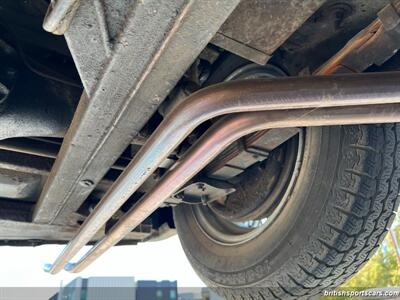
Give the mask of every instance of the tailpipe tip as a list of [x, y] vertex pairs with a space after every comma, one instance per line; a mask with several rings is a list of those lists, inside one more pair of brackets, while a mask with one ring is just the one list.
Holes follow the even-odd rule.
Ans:
[[67, 272], [71, 272], [74, 268], [76, 264], [74, 263], [67, 263], [64, 268], [64, 270], [69, 271]]
[[51, 270], [53, 266], [51, 263], [45, 263], [42, 268], [45, 272], [50, 273]]

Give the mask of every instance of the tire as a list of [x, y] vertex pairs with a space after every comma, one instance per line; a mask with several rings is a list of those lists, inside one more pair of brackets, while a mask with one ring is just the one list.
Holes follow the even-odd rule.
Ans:
[[398, 203], [400, 172], [400, 158], [399, 143], [400, 125], [393, 124], [367, 125], [308, 128], [305, 133], [303, 158], [298, 176], [288, 201], [277, 218], [260, 234], [252, 240], [234, 246], [218, 243], [207, 235], [198, 224], [195, 213], [197, 206], [184, 204], [174, 207], [174, 218], [180, 240], [187, 257], [198, 274], [206, 284], [216, 289], [219, 294], [227, 299], [266, 299], [309, 298], [319, 294], [324, 290], [337, 287], [358, 271], [370, 258], [378, 248], [393, 220]]

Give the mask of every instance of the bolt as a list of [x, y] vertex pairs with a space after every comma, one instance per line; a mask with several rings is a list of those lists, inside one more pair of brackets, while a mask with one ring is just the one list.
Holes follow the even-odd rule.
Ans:
[[86, 180], [83, 180], [79, 183], [83, 186], [86, 187], [90, 187], [95, 184], [94, 183], [94, 182], [88, 179], [84, 179]]
[[203, 183], [198, 183], [197, 186], [199, 190], [203, 191], [207, 190], [206, 189]]

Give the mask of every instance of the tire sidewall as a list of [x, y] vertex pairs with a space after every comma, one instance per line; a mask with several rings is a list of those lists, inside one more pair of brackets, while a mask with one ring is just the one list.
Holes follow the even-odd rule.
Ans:
[[198, 273], [208, 284], [228, 287], [253, 286], [269, 280], [267, 274], [275, 277], [286, 264], [291, 264], [296, 257], [302, 254], [302, 248], [312, 240], [312, 235], [324, 214], [324, 210], [328, 201], [334, 180], [339, 159], [341, 136], [340, 127], [306, 128], [304, 150], [300, 171], [292, 191], [286, 204], [276, 219], [270, 224], [268, 228], [254, 239], [242, 244], [233, 246], [220, 244], [209, 238], [196, 222], [192, 205], [180, 205], [174, 208], [174, 218], [180, 240], [188, 258]]

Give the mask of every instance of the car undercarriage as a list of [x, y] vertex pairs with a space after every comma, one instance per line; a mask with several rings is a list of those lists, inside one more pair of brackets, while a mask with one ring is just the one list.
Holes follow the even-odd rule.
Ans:
[[[219, 287], [219, 293], [230, 299], [257, 299], [311, 296], [326, 287], [335, 287], [355, 273], [378, 246], [397, 209], [398, 175], [397, 124], [400, 120], [400, 55], [400, 2], [360, 0], [241, 0], [112, 1], [108, 0], [2, 1], [0, 13], [0, 244], [18, 246], [69, 243], [57, 259], [46, 267], [51, 274], [61, 271], [80, 272], [112, 246], [165, 239], [177, 232], [193, 266], [207, 284]], [[94, 246], [74, 264], [70, 262], [87, 243]], [[279, 262], [285, 254], [288, 261], [297, 259], [293, 271]], [[238, 266], [227, 267], [236, 256]], [[260, 288], [255, 291], [245, 290], [249, 286]], [[299, 238], [310, 243], [301, 244]]]

